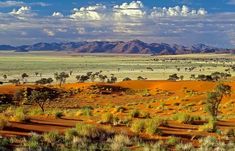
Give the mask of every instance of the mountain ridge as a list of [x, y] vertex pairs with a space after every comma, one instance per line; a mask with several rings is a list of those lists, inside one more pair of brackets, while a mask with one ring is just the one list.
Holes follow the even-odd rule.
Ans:
[[15, 50], [16, 52], [39, 51], [70, 51], [78, 53], [112, 53], [135, 54], [148, 54], [169, 55], [180, 54], [203, 53], [231, 53], [235, 52], [233, 49], [228, 49], [212, 47], [204, 44], [197, 44], [190, 46], [186, 46], [175, 44], [171, 45], [166, 43], [146, 43], [142, 41], [135, 39], [137, 40], [126, 41], [128, 42], [120, 41], [93, 41], [89, 42], [85, 41], [79, 42], [73, 42], [51, 43], [46, 43], [42, 42], [30, 45], [24, 45], [13, 47], [15, 46], [7, 45], [0, 45], [0, 50]]

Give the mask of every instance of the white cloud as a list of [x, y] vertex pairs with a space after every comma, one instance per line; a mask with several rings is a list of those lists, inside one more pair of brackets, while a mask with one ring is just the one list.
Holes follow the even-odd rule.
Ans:
[[79, 28], [81, 27], [77, 28], [77, 32], [80, 34], [85, 34], [86, 32], [85, 28]]
[[60, 12], [55, 12], [51, 15], [54, 17], [64, 17], [64, 15]]
[[142, 2], [140, 1], [133, 1], [129, 3], [124, 3], [120, 5], [117, 5], [113, 7], [114, 17], [117, 19], [121, 19], [125, 17], [130, 17], [141, 18], [145, 16], [146, 12], [144, 10], [144, 6]]
[[24, 5], [24, 2], [20, 1], [6, 1], [4, 2], [0, 2], [0, 7], [9, 7], [16, 6], [20, 6]]
[[47, 35], [51, 37], [55, 36], [55, 33], [51, 30], [45, 28], [44, 30], [43, 28], [43, 32], [47, 34]]
[[192, 9], [192, 10], [188, 7], [184, 5], [182, 7], [178, 6], [166, 8], [167, 7], [160, 8], [154, 7], [150, 15], [152, 17], [163, 17], [172, 16], [170, 17], [175, 16], [185, 16], [183, 17], [192, 16], [204, 16], [208, 13], [207, 12], [204, 8], [197, 9], [199, 10]]
[[32, 2], [34, 3], [29, 3], [29, 5], [41, 6], [42, 7], [50, 6], [50, 4], [42, 2]]
[[36, 14], [31, 11], [31, 7], [29, 6], [23, 6], [18, 9], [13, 9], [9, 14], [18, 18], [19, 19], [23, 19], [23, 20], [33, 16], [36, 15]]
[[[235, 46], [235, 13], [228, 14], [211, 14], [207, 15], [206, 9], [195, 9], [184, 6], [178, 6], [167, 8], [158, 8], [150, 9], [144, 6], [142, 2], [138, 1], [134, 1], [130, 3], [125, 3], [112, 7], [99, 4], [87, 7], [75, 8], [71, 15], [66, 16], [61, 13], [56, 11], [52, 16], [32, 15], [34, 11], [28, 5], [15, 10], [10, 13], [0, 13], [0, 35], [1, 43], [18, 45], [21, 44], [40, 42], [82, 41], [89, 40], [122, 40], [139, 39], [148, 42], [160, 42], [186, 44], [187, 45], [198, 43], [205, 43], [207, 44], [228, 47]], [[27, 18], [27, 20], [20, 20], [19, 17]]]
[[102, 20], [102, 19], [104, 16], [104, 11], [106, 10], [106, 6], [105, 5], [97, 4], [93, 6], [83, 7], [79, 8], [81, 9], [74, 8], [73, 11], [73, 13], [70, 17], [77, 20]]

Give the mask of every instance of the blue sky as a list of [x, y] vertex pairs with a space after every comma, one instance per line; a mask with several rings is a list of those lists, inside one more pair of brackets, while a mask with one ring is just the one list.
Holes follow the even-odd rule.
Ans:
[[148, 42], [163, 42], [171, 44], [177, 43], [178, 44], [190, 45], [199, 43], [203, 43], [218, 47], [235, 48], [235, 0], [141, 0], [137, 1], [129, 0], [51, 0], [17, 0], [19, 1], [0, 0], [0, 44], [8, 44], [15, 45], [30, 44], [40, 42], [62, 42], [71, 41], [120, 40], [126, 41], [134, 39], [139, 39]]

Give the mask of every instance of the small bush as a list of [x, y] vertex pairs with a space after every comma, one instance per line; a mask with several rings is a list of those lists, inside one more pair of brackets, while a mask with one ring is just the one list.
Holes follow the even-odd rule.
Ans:
[[30, 109], [28, 113], [28, 114], [32, 116], [37, 115], [42, 115], [43, 113], [41, 109], [39, 108], [32, 108], [34, 109]]
[[92, 110], [90, 109], [83, 109], [82, 112], [84, 116], [92, 116]]
[[135, 109], [136, 110], [134, 110], [130, 113], [131, 117], [136, 118], [140, 117], [140, 111]]
[[100, 130], [102, 129], [99, 129], [92, 125], [79, 123], [77, 124], [76, 125], [76, 129], [78, 133], [79, 136], [84, 136], [90, 138], [95, 138], [100, 136], [100, 135], [104, 132]]
[[102, 123], [112, 123], [114, 118], [113, 116], [114, 115], [110, 113], [106, 113], [102, 115], [101, 120]]
[[145, 129], [145, 132], [149, 134], [153, 134], [152, 135], [157, 133], [158, 134], [162, 133], [161, 132], [159, 128], [157, 127], [159, 126], [156, 120], [150, 119], [145, 121], [145, 127], [144, 125]]
[[127, 109], [121, 106], [119, 106], [115, 108], [115, 111], [118, 112], [123, 112]]
[[1, 116], [0, 117], [0, 130], [3, 130], [5, 126], [6, 128], [7, 124], [8, 126], [9, 124], [7, 120], [7, 117]]
[[72, 129], [67, 129], [65, 132], [65, 139], [70, 140], [71, 140], [75, 137], [78, 136], [78, 133], [76, 129], [74, 128], [70, 128]]
[[188, 114], [184, 113], [178, 113], [173, 116], [173, 120], [176, 120], [181, 123], [188, 124], [192, 124], [196, 121], [202, 120], [201, 119], [201, 117], [199, 116], [192, 116]]
[[177, 150], [175, 151], [195, 151], [196, 150], [192, 144], [190, 143], [185, 144], [179, 143], [181, 144], [177, 144], [175, 149]]
[[180, 139], [176, 137], [172, 136], [168, 138], [170, 139], [167, 140], [167, 144], [171, 145], [175, 145], [179, 143], [180, 141]]
[[224, 136], [225, 135], [229, 137], [235, 137], [235, 130], [232, 128], [228, 128], [230, 129], [226, 129], [224, 132]]
[[137, 120], [133, 122], [131, 126], [131, 130], [134, 132], [139, 133], [143, 131], [144, 130], [144, 126], [145, 126], [144, 120]]
[[144, 151], [168, 151], [167, 145], [166, 147], [162, 141], [160, 141], [154, 144], [144, 144]]
[[40, 142], [41, 138], [39, 135], [35, 134], [33, 134], [28, 141], [24, 143], [24, 147], [25, 146], [30, 150], [41, 150]]
[[13, 117], [14, 121], [20, 122], [24, 122], [28, 120], [28, 118], [26, 116], [26, 112], [24, 108], [22, 107], [17, 108], [15, 109]]
[[216, 122], [213, 120], [209, 120], [209, 122], [201, 126], [200, 125], [198, 129], [199, 131], [208, 132], [215, 132], [216, 130], [216, 126], [215, 128]]
[[45, 142], [53, 144], [57, 142], [57, 141], [60, 137], [59, 133], [56, 131], [50, 131], [52, 132], [45, 133], [43, 136]]
[[63, 112], [58, 111], [58, 112], [55, 113], [55, 118], [62, 118], [60, 117], [64, 116]]
[[[211, 136], [207, 136], [207, 137], [200, 139], [199, 142], [201, 144], [199, 150], [204, 151], [210, 151], [214, 150], [217, 146], [218, 142], [216, 138]], [[218, 150], [222, 150], [220, 149], [218, 148]]]
[[143, 110], [140, 114], [141, 117], [144, 118], [150, 118], [150, 113], [146, 112], [143, 112]]
[[1, 138], [0, 136], [0, 150], [4, 151], [8, 151], [9, 149], [9, 147], [8, 144], [9, 146], [11, 142], [10, 141], [8, 138]]
[[131, 141], [128, 136], [126, 136], [119, 134], [120, 135], [115, 135], [115, 137], [114, 137], [110, 146], [111, 150], [115, 151], [124, 150], [126, 146], [131, 145]]
[[167, 126], [168, 124], [167, 120], [163, 118], [155, 117], [153, 120], [156, 122], [157, 126]]

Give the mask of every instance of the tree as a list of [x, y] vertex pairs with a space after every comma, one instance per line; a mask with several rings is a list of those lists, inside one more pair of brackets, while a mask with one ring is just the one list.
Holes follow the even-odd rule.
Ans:
[[101, 82], [106, 82], [104, 81], [108, 78], [107, 77], [106, 75], [101, 75], [100, 73], [99, 78]]
[[85, 75], [77, 75], [76, 78], [78, 82], [84, 82], [88, 80], [89, 80], [89, 76]]
[[170, 74], [168, 80], [174, 81], [179, 80], [179, 78], [177, 74], [172, 74], [171, 76]]
[[44, 107], [45, 103], [48, 99], [49, 93], [48, 91], [40, 91], [34, 90], [30, 93], [32, 94], [28, 97], [29, 102], [36, 103], [41, 109], [43, 113], [44, 111]]
[[43, 78], [39, 80], [34, 83], [39, 84], [45, 85], [46, 84], [50, 84], [54, 81], [53, 80], [52, 78]]
[[123, 81], [130, 81], [132, 80], [128, 77], [127, 77], [122, 80]]
[[38, 76], [40, 74], [37, 72], [35, 72], [35, 76]]
[[184, 76], [182, 75], [179, 77], [181, 81], [184, 79]]
[[26, 78], [30, 77], [29, 76], [28, 74], [24, 73], [21, 75], [23, 83], [26, 83]]
[[108, 83], [113, 83], [117, 82], [117, 76], [116, 78], [113, 74], [110, 78], [109, 80], [108, 78]]
[[96, 78], [96, 74], [93, 74], [89, 76], [89, 77], [92, 83], [93, 82], [94, 82]]
[[196, 79], [196, 78], [195, 74], [191, 74], [190, 79], [192, 80]]
[[213, 120], [217, 120], [218, 113], [219, 111], [219, 107], [224, 96], [229, 96], [231, 93], [231, 86], [222, 84], [218, 84], [220, 85], [217, 85], [214, 91], [209, 93], [208, 92], [208, 97], [206, 103], [206, 108], [208, 112], [211, 116]]
[[7, 79], [7, 75], [5, 74], [4, 73], [3, 77], [6, 82]]
[[138, 75], [137, 80], [145, 80], [147, 79], [141, 76], [139, 76]]
[[57, 82], [58, 80], [59, 82], [60, 87], [61, 87], [62, 83], [66, 83], [66, 80], [69, 76], [70, 75], [64, 72], [59, 73], [61, 74], [55, 73], [54, 76]]
[[8, 81], [10, 82], [8, 83], [16, 84], [14, 85], [19, 85], [20, 83], [20, 79], [13, 79]]

